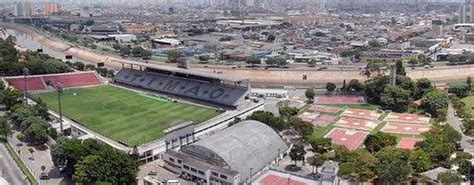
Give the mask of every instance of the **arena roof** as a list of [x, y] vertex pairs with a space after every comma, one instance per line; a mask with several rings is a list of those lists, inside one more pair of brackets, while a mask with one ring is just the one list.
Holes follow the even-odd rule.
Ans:
[[[288, 149], [288, 146], [274, 130], [265, 124], [257, 121], [248, 120], [239, 123], [228, 128], [209, 137], [199, 141], [192, 145], [204, 147], [212, 151], [225, 161], [232, 170], [239, 171], [241, 176], [241, 181], [247, 180], [249, 176], [250, 170], [254, 173], [262, 169], [278, 157], [279, 153], [282, 153]], [[194, 146], [186, 149], [189, 150], [193, 150]]]
[[123, 59], [112, 59], [112, 62], [122, 63], [125, 64], [139, 66], [155, 69], [161, 70], [190, 75], [200, 76], [208, 78], [217, 79], [226, 81], [237, 82], [248, 80], [248, 78], [245, 78], [239, 75], [223, 74], [212, 73], [187, 69], [179, 68], [172, 66], [161, 65], [150, 63], [141, 62]]

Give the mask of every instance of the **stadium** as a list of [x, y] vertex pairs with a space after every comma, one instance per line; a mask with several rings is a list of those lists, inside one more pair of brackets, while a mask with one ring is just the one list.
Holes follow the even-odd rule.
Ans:
[[[167, 69], [152, 66], [122, 63], [123, 69], [119, 71], [110, 83], [104, 80], [96, 72], [78, 72], [58, 74], [10, 77], [3, 79], [5, 83], [14, 88], [27, 93], [32, 100], [41, 100], [47, 104], [56, 120], [53, 126], [59, 131], [63, 129], [64, 133], [81, 139], [94, 138], [102, 141], [120, 150], [130, 152], [136, 148], [141, 156], [141, 161], [146, 162], [159, 158], [159, 154], [167, 150], [177, 148], [195, 142], [197, 137], [219, 129], [225, 128], [230, 121], [237, 117], [244, 117], [261, 107], [261, 103], [248, 101], [249, 83], [244, 79], [232, 76], [212, 73], [199, 73], [180, 68]], [[59, 121], [60, 113], [64, 116], [62, 126]]]

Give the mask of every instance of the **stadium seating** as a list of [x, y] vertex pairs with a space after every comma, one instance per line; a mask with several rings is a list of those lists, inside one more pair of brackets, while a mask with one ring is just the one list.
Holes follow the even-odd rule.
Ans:
[[[47, 87], [47, 82], [51, 82], [51, 85], [55, 85], [59, 83], [65, 88], [70, 88], [88, 86], [98, 85], [102, 84], [101, 80], [98, 77], [95, 72], [81, 72], [77, 73], [65, 73], [57, 74], [41, 75], [27, 76], [27, 85], [28, 91], [44, 91], [53, 87]], [[25, 77], [21, 76], [16, 77], [8, 77], [4, 79], [12, 86], [21, 91], [24, 91], [25, 87], [24, 78]]]
[[130, 69], [122, 69], [116, 76], [114, 80], [115, 82], [155, 91], [204, 101], [227, 106], [236, 107], [248, 91], [248, 88], [223, 84], [211, 84], [210, 82], [193, 79], [159, 74], [156, 73], [146, 72]]

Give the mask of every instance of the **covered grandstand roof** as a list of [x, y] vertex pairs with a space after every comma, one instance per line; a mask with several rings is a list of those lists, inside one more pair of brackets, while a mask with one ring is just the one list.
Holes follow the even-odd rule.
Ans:
[[140, 66], [148, 68], [156, 69], [161, 70], [190, 75], [200, 76], [208, 78], [216, 79], [233, 82], [239, 82], [244, 81], [249, 79], [245, 78], [239, 75], [223, 74], [212, 73], [187, 69], [179, 68], [172, 66], [160, 65], [151, 63], [147, 63], [129, 60], [124, 59], [120, 59], [118, 60], [114, 59], [111, 61], [115, 62], [132, 65]]
[[[254, 173], [262, 169], [278, 157], [279, 153], [287, 150], [288, 146], [274, 130], [265, 124], [257, 121], [248, 120], [239, 123], [193, 144], [186, 148], [183, 152], [198, 154], [203, 152], [202, 147], [206, 148], [216, 154], [213, 158], [224, 160], [227, 165], [233, 170], [240, 172], [242, 181], [246, 180], [249, 176], [250, 170]], [[208, 156], [207, 154], [203, 154], [201, 155]]]

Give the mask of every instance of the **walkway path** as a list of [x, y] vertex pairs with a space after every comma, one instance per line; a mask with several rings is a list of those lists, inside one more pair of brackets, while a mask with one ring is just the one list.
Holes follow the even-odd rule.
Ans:
[[6, 148], [5, 144], [1, 143], [0, 144], [0, 177], [2, 177], [6, 179], [10, 184], [15, 185], [29, 184], [27, 180], [26, 181], [26, 177], [22, 172]]
[[461, 127], [462, 123], [460, 120], [461, 119], [457, 116], [455, 116], [455, 110], [451, 104], [450, 104], [448, 108], [447, 115], [447, 122], [456, 130], [461, 133], [463, 137], [462, 138], [461, 144], [464, 148], [464, 152], [468, 152], [474, 155], [474, 146], [469, 143], [470, 140], [474, 139], [473, 137], [465, 135], [462, 131]]

